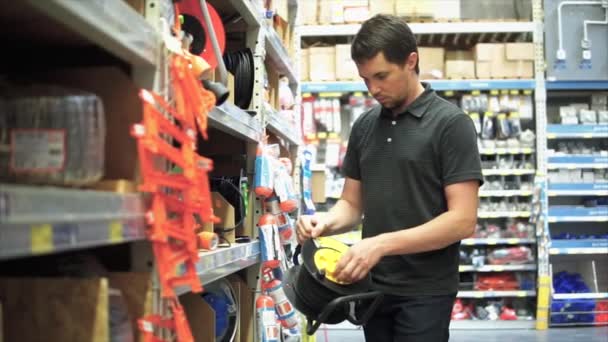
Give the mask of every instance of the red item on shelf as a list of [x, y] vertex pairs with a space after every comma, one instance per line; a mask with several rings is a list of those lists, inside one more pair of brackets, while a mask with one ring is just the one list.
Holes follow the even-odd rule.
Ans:
[[600, 323], [608, 323], [608, 301], [606, 300], [600, 300], [596, 302], [596, 307], [595, 311], [598, 312], [602, 312], [600, 313], [596, 313], [595, 316], [595, 322]]
[[457, 299], [454, 304], [451, 316], [452, 321], [453, 320], [466, 320], [471, 319], [471, 316], [468, 309], [463, 305], [461, 300]]
[[500, 320], [517, 320], [517, 316], [515, 311], [514, 309], [503, 306], [500, 316]]
[[514, 274], [512, 273], [497, 273], [495, 274], [479, 274], [476, 282], [475, 283], [475, 290], [492, 291], [498, 291], [519, 290], [519, 284]]

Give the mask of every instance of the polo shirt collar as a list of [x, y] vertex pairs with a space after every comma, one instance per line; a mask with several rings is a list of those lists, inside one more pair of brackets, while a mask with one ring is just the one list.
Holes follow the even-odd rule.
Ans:
[[[429, 83], [421, 82], [424, 88], [423, 93], [418, 96], [405, 110], [397, 115], [397, 117], [404, 115], [408, 113], [420, 119], [426, 112], [433, 98], [434, 91], [431, 87]], [[381, 115], [387, 117], [394, 118], [393, 113], [388, 109], [382, 107]]]

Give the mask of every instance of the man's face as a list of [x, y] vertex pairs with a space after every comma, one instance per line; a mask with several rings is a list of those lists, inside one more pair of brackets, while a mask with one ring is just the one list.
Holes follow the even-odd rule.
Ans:
[[357, 63], [359, 74], [363, 79], [371, 95], [384, 107], [388, 109], [394, 109], [398, 108], [404, 104], [408, 91], [408, 85], [410, 80], [413, 76], [413, 70], [418, 56], [414, 53], [408, 58], [402, 66], [398, 64], [391, 63], [385, 59], [384, 53], [381, 52], [372, 58], [361, 63]]

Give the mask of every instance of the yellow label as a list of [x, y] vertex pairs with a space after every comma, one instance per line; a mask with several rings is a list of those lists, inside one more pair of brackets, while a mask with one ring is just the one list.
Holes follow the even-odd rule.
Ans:
[[474, 295], [475, 298], [483, 298], [485, 297], [485, 293], [483, 292], [475, 292]]
[[497, 244], [497, 240], [495, 239], [488, 239], [487, 242], [488, 245], [495, 245]]
[[557, 135], [553, 133], [549, 134], [547, 136], [548, 139], [556, 139], [557, 137]]
[[445, 91], [444, 94], [446, 96], [453, 96], [454, 94], [454, 92], [452, 91]]
[[513, 238], [512, 239], [508, 239], [507, 242], [507, 244], [519, 244], [519, 239]]
[[306, 98], [304, 97], [312, 97], [312, 93], [304, 93], [303, 92], [302, 97]]
[[479, 118], [479, 113], [475, 112], [472, 112], [468, 115], [472, 118]]
[[52, 226], [49, 224], [41, 224], [37, 225], [31, 225], [31, 250], [33, 254], [49, 252], [53, 250], [53, 235]]
[[511, 90], [510, 93], [510, 95], [519, 95], [519, 90]]
[[328, 135], [327, 132], [320, 132], [318, 133], [317, 134], [317, 138], [320, 139], [326, 139]]
[[517, 297], [527, 297], [527, 292], [525, 291], [517, 291]]
[[530, 95], [532, 94], [532, 90], [524, 90], [523, 94], [526, 95]]
[[500, 91], [500, 94], [503, 95], [507, 95], [509, 94], [509, 90], [504, 89]]
[[463, 265], [459, 266], [459, 272], [464, 272], [466, 268], [466, 266], [461, 266]]
[[523, 148], [522, 151], [522, 153], [526, 154], [530, 154], [534, 151], [530, 148]]
[[491, 90], [490, 93], [490, 95], [498, 95], [499, 93], [499, 91], [497, 90]]
[[489, 111], [487, 111], [483, 114], [488, 117], [493, 117], [494, 115], [494, 113]]
[[322, 97], [340, 97], [341, 95], [341, 93], [337, 92], [322, 92], [324, 93], [319, 93], [319, 96]]
[[589, 133], [585, 133], [587, 134], [583, 134], [583, 138], [590, 139], [588, 138], [593, 138], [593, 134]]
[[469, 240], [465, 239], [466, 240], [462, 240], [461, 243], [464, 245], [474, 245], [474, 241], [473, 240]]
[[478, 90], [473, 90], [471, 93], [471, 95], [477, 96], [475, 95], [480, 95], [481, 92]]
[[506, 269], [502, 266], [494, 266], [494, 271], [498, 272], [502, 272]]
[[333, 132], [329, 134], [329, 138], [331, 139], [335, 139], [338, 138], [338, 134], [334, 132]]
[[123, 241], [123, 226], [121, 222], [119, 221], [111, 221], [108, 227], [109, 229], [109, 241], [115, 243]]
[[316, 135], [313, 133], [308, 133], [306, 136], [307, 139], [311, 140], [316, 139]]

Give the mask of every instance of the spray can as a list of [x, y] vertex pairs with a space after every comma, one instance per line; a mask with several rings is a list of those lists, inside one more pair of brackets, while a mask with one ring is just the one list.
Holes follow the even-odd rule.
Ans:
[[286, 296], [281, 281], [273, 277], [273, 271], [270, 267], [263, 268], [263, 274], [262, 287], [274, 301], [277, 314], [282, 326], [288, 329], [290, 329], [298, 326], [298, 318], [292, 304]]
[[272, 214], [265, 214], [260, 217], [258, 224], [259, 235], [261, 246], [261, 258], [263, 265], [269, 264], [273, 265], [278, 264], [281, 259], [281, 244], [276, 219]]
[[280, 328], [275, 316], [274, 300], [269, 295], [261, 294], [256, 301], [256, 317], [258, 336], [257, 341], [264, 342], [280, 342]]
[[281, 212], [278, 216], [277, 214], [278, 231], [280, 235], [281, 239], [283, 243], [287, 242], [291, 240], [293, 236], [293, 228], [291, 220], [288, 214], [282, 213]]
[[258, 145], [255, 162], [254, 190], [257, 195], [263, 197], [267, 197], [271, 196], [273, 191], [274, 185], [274, 177], [272, 169], [271, 161], [265, 153], [264, 153], [262, 145]]

